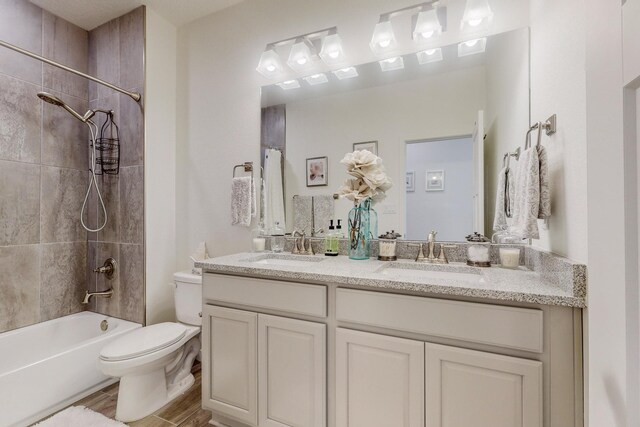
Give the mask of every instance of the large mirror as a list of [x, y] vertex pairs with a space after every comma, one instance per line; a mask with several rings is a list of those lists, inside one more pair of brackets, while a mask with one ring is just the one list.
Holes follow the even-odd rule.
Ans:
[[[462, 241], [467, 234], [478, 231], [490, 236], [492, 232], [498, 172], [502, 166], [504, 153], [519, 147], [530, 122], [529, 93], [529, 28], [524, 28], [490, 36], [476, 54], [461, 56], [458, 45], [442, 47], [442, 60], [420, 64], [415, 54], [403, 56], [404, 68], [383, 73], [378, 62], [356, 66], [358, 77], [340, 80], [329, 72], [327, 83], [312, 86], [300, 79], [301, 87], [289, 90], [273, 84], [262, 88], [262, 149], [276, 148], [282, 153], [284, 200], [287, 232], [291, 232], [300, 222], [298, 200], [312, 195], [318, 201], [330, 197], [348, 177], [340, 161], [346, 153], [361, 147], [377, 151], [394, 183], [385, 200], [376, 205], [379, 233], [394, 229], [406, 239], [423, 240], [433, 228], [441, 241]], [[353, 205], [348, 200], [336, 200], [331, 212], [315, 218], [314, 227], [327, 229], [327, 218], [345, 219]], [[315, 172], [311, 178], [308, 173], [310, 161]]]

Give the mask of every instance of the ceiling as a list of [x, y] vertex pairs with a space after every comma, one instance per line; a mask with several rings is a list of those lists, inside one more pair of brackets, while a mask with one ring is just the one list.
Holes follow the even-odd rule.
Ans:
[[34, 4], [87, 30], [91, 30], [102, 24], [122, 15], [142, 5], [152, 9], [178, 27], [197, 19], [233, 5], [241, 2], [242, 0], [108, 0], [29, 0]]

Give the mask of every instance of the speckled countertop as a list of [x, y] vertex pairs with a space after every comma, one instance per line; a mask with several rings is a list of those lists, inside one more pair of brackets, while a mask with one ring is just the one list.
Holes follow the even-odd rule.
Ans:
[[242, 253], [205, 260], [194, 265], [208, 272], [246, 275], [274, 279], [320, 282], [390, 291], [397, 290], [416, 293], [448, 295], [574, 307], [586, 307], [586, 267], [547, 253], [527, 248], [525, 254], [526, 264], [514, 270], [493, 266], [489, 268], [469, 267], [457, 261], [446, 265], [416, 263], [407, 259], [390, 262], [385, 262], [374, 259], [359, 261], [350, 260], [347, 256], [327, 257], [323, 255], [305, 256], [287, 254], [253, 253]]

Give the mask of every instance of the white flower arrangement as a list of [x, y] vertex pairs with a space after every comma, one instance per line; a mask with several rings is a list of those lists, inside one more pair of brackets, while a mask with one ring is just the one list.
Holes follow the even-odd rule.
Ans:
[[339, 196], [352, 201], [357, 204], [370, 197], [373, 203], [383, 200], [386, 196], [386, 192], [392, 187], [392, 183], [385, 171], [381, 158], [367, 150], [357, 150], [352, 153], [347, 153], [340, 163], [347, 165], [347, 173], [354, 177], [347, 179], [343, 185], [338, 191]]

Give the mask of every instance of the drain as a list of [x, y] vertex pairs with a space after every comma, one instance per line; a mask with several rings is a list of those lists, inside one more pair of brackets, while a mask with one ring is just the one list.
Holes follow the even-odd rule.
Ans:
[[100, 324], [100, 327], [102, 331], [106, 331], [108, 329], [109, 325], [107, 320], [105, 319], [106, 320], [102, 320]]

